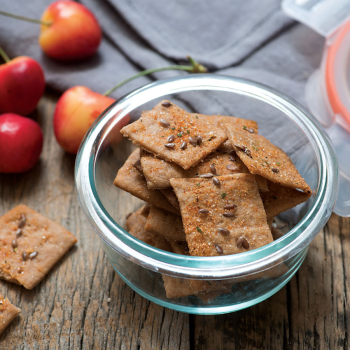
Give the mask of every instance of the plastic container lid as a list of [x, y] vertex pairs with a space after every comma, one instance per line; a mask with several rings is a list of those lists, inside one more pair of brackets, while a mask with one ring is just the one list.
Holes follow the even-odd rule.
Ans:
[[311, 75], [306, 85], [306, 101], [311, 112], [324, 126], [334, 145], [339, 163], [339, 192], [337, 201], [333, 211], [340, 216], [350, 217], [350, 99], [350, 0], [285, 0], [282, 4], [283, 10], [289, 15], [315, 30], [326, 38], [321, 67]]

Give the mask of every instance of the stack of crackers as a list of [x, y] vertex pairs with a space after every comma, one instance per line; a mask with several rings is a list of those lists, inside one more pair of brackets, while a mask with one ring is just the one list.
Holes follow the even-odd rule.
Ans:
[[[187, 112], [169, 101], [162, 101], [150, 111], [144, 111], [138, 120], [124, 127], [120, 132], [139, 147], [129, 157], [116, 176], [114, 185], [128, 192], [146, 202], [145, 206], [129, 216], [126, 222], [126, 229], [134, 236], [144, 242], [161, 249], [178, 254], [196, 256], [218, 256], [236, 254], [259, 248], [274, 241], [271, 231], [273, 221], [275, 216], [307, 200], [311, 195], [310, 187], [301, 176], [287, 154], [264, 137], [258, 134], [258, 126], [255, 121], [227, 116], [213, 116]], [[167, 298], [176, 298], [191, 295], [197, 295], [205, 301], [230, 290], [230, 284], [222, 282], [195, 281], [163, 276]]]

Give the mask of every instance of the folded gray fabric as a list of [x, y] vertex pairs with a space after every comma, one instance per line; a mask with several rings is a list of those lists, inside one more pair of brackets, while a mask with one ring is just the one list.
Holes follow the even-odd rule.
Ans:
[[[0, 16], [0, 44], [10, 56], [27, 55], [37, 59], [44, 67], [47, 83], [50, 87], [62, 91], [74, 85], [85, 85], [98, 92], [103, 92], [118, 82], [143, 69], [173, 64], [172, 59], [183, 61], [188, 53], [200, 61], [212, 67], [222, 67], [236, 63], [242, 60], [241, 64], [229, 69], [212, 71], [219, 73], [247, 77], [277, 88], [302, 102], [303, 85], [308, 75], [318, 66], [321, 55], [323, 42], [320, 37], [301, 25], [292, 25], [292, 21], [282, 14], [277, 0], [268, 0], [263, 2], [256, 0], [226, 1], [214, 2], [207, 0], [184, 2], [157, 2], [153, 0], [135, 0], [131, 1], [119, 0], [80, 0], [97, 16], [104, 33], [104, 38], [97, 54], [90, 59], [79, 63], [59, 63], [45, 56], [41, 51], [37, 41], [40, 29], [38, 25]], [[1, 6], [2, 10], [35, 18], [39, 18], [51, 0], [34, 0], [30, 2], [3, 2]], [[130, 83], [114, 93], [113, 97], [119, 97], [135, 88], [157, 79], [186, 74], [182, 72], [172, 72], [168, 71], [155, 74], [151, 77], [144, 77]]]
[[169, 59], [179, 60], [188, 55], [208, 66], [215, 69], [223, 68], [237, 63], [246, 57], [265, 42], [292, 23], [290, 19], [280, 11], [280, 0], [242, 0], [238, 1], [226, 0], [215, 1], [209, 0], [175, 1], [143, 0], [108, 0], [135, 31], [160, 53]]

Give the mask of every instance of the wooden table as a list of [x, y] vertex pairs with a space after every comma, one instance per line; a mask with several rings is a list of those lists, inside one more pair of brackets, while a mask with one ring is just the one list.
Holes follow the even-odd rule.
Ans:
[[0, 292], [9, 298], [11, 302], [22, 309], [22, 313], [10, 326], [0, 338], [0, 349], [181, 349], [347, 349], [350, 323], [349, 302], [350, 285], [348, 280], [350, 265], [350, 220], [333, 215], [324, 229], [311, 244], [307, 258], [297, 274], [283, 289], [269, 299], [253, 307], [239, 312], [217, 316], [193, 316], [166, 309], [141, 297], [132, 290], [115, 274], [102, 249], [98, 238], [91, 228], [79, 206], [74, 187], [74, 157], [63, 152], [56, 142], [53, 132], [52, 118], [57, 95], [49, 91], [41, 101], [34, 116], [42, 127], [45, 139], [40, 163], [27, 173], [20, 175], [0, 175], [0, 215], [20, 203], [24, 203], [62, 225], [76, 235], [79, 242], [35, 289], [29, 291], [16, 285], [0, 281]]

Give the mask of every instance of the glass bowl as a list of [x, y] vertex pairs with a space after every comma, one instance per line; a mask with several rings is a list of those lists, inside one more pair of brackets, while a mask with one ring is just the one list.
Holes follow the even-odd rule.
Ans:
[[[104, 250], [115, 270], [130, 287], [144, 297], [158, 304], [175, 310], [196, 314], [217, 314], [235, 311], [251, 306], [271, 296], [283, 287], [296, 272], [304, 260], [310, 243], [324, 226], [331, 214], [338, 193], [338, 173], [337, 162], [332, 145], [322, 128], [308, 112], [296, 102], [270, 88], [254, 82], [226, 76], [204, 74], [163, 80], [145, 86], [127, 95], [108, 108], [93, 124], [82, 143], [77, 156], [75, 175], [77, 195], [84, 213], [103, 243]], [[179, 255], [160, 250], [144, 243], [133, 237], [123, 228], [127, 214], [141, 207], [142, 201], [112, 185], [118, 171], [135, 147], [131, 142], [121, 137], [119, 129], [129, 117], [132, 121], [139, 118], [141, 111], [150, 109], [163, 99], [168, 99], [190, 112], [227, 115], [256, 120], [259, 125], [259, 132], [285, 151], [290, 157], [313, 191], [312, 197], [305, 203], [280, 215], [281, 219], [288, 224], [288, 232], [273, 242], [258, 249], [239, 254], [214, 257], [196, 257]], [[224, 284], [230, 289], [224, 294], [214, 292], [172, 299], [166, 297], [162, 275], [171, 276], [173, 284], [181, 291], [190, 281], [210, 286]]]

